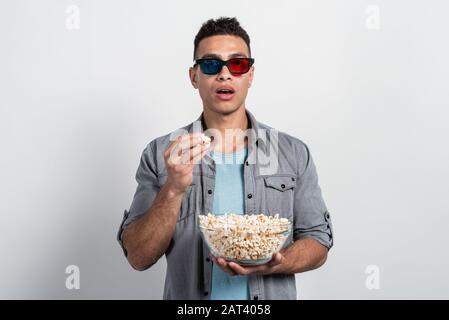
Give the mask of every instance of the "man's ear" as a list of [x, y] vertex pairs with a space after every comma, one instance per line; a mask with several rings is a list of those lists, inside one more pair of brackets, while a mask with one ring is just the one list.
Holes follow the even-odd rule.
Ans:
[[192, 86], [196, 89], [198, 89], [198, 81], [197, 76], [196, 69], [192, 67], [190, 67], [189, 70], [189, 76]]

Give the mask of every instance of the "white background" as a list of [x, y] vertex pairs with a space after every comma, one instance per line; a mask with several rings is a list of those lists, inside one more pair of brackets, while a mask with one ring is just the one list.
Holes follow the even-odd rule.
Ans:
[[[449, 298], [449, 252], [448, 248], [449, 202], [448, 98], [449, 50], [447, 39], [449, 4], [445, 1], [370, 0], [326, 1], [169, 1], [43, 0], [39, 1], [5, 0], [0, 3], [0, 240], [0, 298], [56, 298], [60, 299], [161, 298], [165, 273], [164, 258], [149, 270], [139, 273], [128, 265], [115, 238], [124, 210], [129, 208], [136, 185], [134, 178], [142, 150], [149, 141], [196, 120], [202, 110], [201, 99], [189, 83], [188, 68], [192, 62], [193, 40], [203, 21], [223, 15], [236, 16], [251, 36], [253, 55], [256, 59], [254, 83], [246, 104], [258, 120], [297, 137], [308, 144], [316, 163], [325, 200], [333, 219], [335, 243], [326, 265], [315, 271], [297, 275], [298, 291], [301, 299], [336, 299]], [[72, 264], [80, 266], [81, 290], [67, 290], [65, 268]], [[380, 269], [380, 289], [368, 290], [366, 267], [374, 264]], [[80, 29], [68, 29], [66, 8], [74, 4], [80, 9]], [[371, 5], [379, 9], [380, 29], [373, 29]]]

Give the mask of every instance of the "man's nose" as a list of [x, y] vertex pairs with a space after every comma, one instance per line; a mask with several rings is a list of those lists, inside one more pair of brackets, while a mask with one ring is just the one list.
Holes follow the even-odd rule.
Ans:
[[225, 65], [224, 65], [221, 70], [217, 75], [218, 80], [222, 81], [231, 79], [231, 74], [227, 66]]

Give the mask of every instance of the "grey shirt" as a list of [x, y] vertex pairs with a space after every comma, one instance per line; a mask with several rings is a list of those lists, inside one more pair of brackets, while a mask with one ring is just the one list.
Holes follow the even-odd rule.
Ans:
[[[332, 223], [319, 186], [317, 172], [309, 150], [305, 143], [300, 140], [257, 121], [251, 112], [246, 110], [250, 125], [248, 132], [248, 154], [244, 167], [245, 213], [250, 214], [263, 213], [269, 215], [278, 214], [293, 221], [293, 231], [284, 247], [288, 246], [294, 241], [307, 237], [315, 239], [329, 249], [333, 246]], [[184, 194], [173, 237], [166, 252], [167, 268], [163, 299], [192, 299], [201, 300], [210, 298], [212, 262], [209, 258], [209, 250], [203, 242], [196, 223], [198, 215], [212, 213], [214, 195], [215, 163], [209, 155], [205, 155], [202, 162], [193, 168], [193, 181]], [[202, 113], [196, 121], [171, 133], [152, 140], [143, 151], [136, 175], [138, 186], [129, 210], [125, 210], [123, 219], [118, 232], [118, 241], [127, 255], [122, 243], [122, 233], [131, 223], [143, 215], [151, 206], [162, 185], [166, 182], [167, 176], [163, 153], [174, 138], [178, 135], [195, 132], [207, 132]], [[249, 287], [251, 299], [296, 299], [295, 275], [291, 274], [275, 274], [271, 275], [249, 275]]]

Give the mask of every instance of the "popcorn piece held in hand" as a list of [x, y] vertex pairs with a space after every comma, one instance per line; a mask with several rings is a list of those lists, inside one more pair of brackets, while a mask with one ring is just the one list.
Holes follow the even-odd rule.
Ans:
[[208, 136], [204, 134], [202, 135], [202, 139], [201, 143], [202, 145], [206, 145], [211, 143], [211, 138]]

